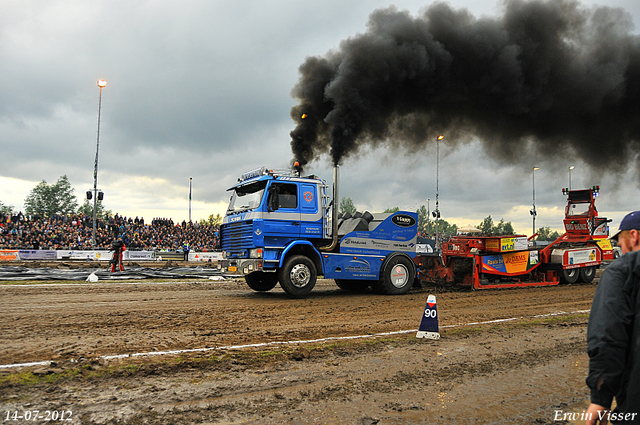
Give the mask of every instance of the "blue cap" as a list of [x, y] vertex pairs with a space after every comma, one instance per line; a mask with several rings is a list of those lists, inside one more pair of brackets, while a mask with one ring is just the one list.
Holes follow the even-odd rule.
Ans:
[[608, 239], [616, 240], [617, 242], [619, 234], [623, 231], [637, 229], [635, 230], [640, 230], [640, 211], [635, 211], [626, 215], [621, 222], [618, 231]]

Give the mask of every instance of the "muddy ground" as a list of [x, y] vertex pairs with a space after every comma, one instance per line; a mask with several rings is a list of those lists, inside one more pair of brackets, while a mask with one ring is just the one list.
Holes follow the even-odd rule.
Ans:
[[[585, 381], [588, 360], [585, 353], [586, 322], [596, 284], [467, 292], [441, 292], [436, 288], [421, 288], [401, 297], [346, 293], [329, 281], [321, 280], [307, 299], [291, 299], [279, 287], [268, 293], [255, 293], [239, 281], [214, 281], [203, 279], [178, 282], [95, 283], [0, 285], [0, 365], [54, 360], [53, 364], [0, 368], [0, 422], [25, 423], [11, 419], [29, 412], [66, 411], [65, 423], [132, 424], [244, 423], [287, 424], [399, 424], [440, 423], [566, 424], [564, 414], [581, 413], [589, 403]], [[429, 293], [437, 294], [442, 338], [436, 341], [414, 338]], [[402, 331], [408, 332], [353, 339], [317, 339], [381, 334]], [[203, 349], [195, 352], [155, 355], [148, 354], [187, 349]], [[313, 341], [294, 344], [246, 345], [289, 341]], [[45, 417], [28, 423], [46, 422]]]

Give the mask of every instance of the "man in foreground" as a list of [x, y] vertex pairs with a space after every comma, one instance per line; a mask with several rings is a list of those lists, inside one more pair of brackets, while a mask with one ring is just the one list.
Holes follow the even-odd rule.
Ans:
[[[609, 266], [603, 273], [595, 293], [588, 324], [587, 341], [587, 350], [589, 357], [589, 372], [586, 382], [591, 390], [591, 403], [585, 415], [587, 425], [606, 424], [610, 421], [617, 424], [640, 424], [640, 210], [629, 214], [622, 220], [618, 232], [609, 239], [617, 241], [622, 250], [623, 255]], [[614, 411], [609, 411], [614, 397], [617, 405]]]

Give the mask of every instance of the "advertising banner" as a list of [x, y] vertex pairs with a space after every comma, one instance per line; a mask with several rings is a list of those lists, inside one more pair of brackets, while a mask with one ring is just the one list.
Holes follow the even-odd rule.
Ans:
[[89, 251], [91, 250], [81, 251], [57, 250], [59, 251], [56, 251], [58, 259], [69, 260], [73, 260], [110, 261], [112, 256], [112, 251], [103, 250]]
[[57, 260], [57, 254], [55, 250], [20, 250], [18, 255], [20, 260]]
[[487, 239], [486, 244], [487, 250], [497, 252], [505, 252], [523, 250], [528, 250], [528, 241], [526, 236], [523, 237], [515, 237], [491, 238]]
[[222, 260], [222, 252], [190, 252], [188, 257], [188, 261], [205, 261], [205, 262]]
[[567, 255], [568, 265], [575, 265], [584, 264], [592, 262], [599, 260], [596, 249], [584, 249], [582, 250], [578, 250], [568, 251], [566, 255]]
[[123, 256], [123, 260], [128, 261], [155, 261], [155, 253], [152, 251], [124, 251]]
[[0, 261], [14, 261], [18, 259], [18, 251], [16, 250], [0, 250]]
[[487, 273], [509, 275], [516, 275], [526, 273], [533, 268], [539, 263], [538, 251], [526, 251], [522, 252], [517, 252], [483, 256], [482, 259], [482, 272]]

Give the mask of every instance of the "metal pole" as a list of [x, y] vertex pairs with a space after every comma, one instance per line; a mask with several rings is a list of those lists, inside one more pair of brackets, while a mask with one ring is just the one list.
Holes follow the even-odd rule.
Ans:
[[189, 222], [191, 222], [191, 208], [192, 190], [192, 178], [190, 178], [189, 181]]
[[436, 205], [435, 214], [436, 212], [435, 220], [436, 218], [435, 225], [436, 240], [435, 243], [437, 253], [440, 249], [439, 236], [438, 224], [439, 218], [439, 160], [439, 141], [444, 138], [441, 134], [437, 138], [437, 152], [436, 157], [437, 161], [436, 180]]
[[428, 227], [428, 235], [430, 235], [430, 203], [430, 199], [427, 199], [428, 215], [427, 213]]
[[539, 169], [538, 167], [533, 167], [532, 179], [533, 185], [533, 207], [532, 211], [533, 229], [532, 235], [536, 233], [535, 223], [536, 215], [537, 215], [535, 203], [535, 171]]
[[97, 245], [96, 240], [96, 231], [97, 209], [97, 183], [98, 169], [99, 147], [100, 128], [101, 118], [101, 104], [102, 90], [105, 85], [106, 87], [106, 81], [102, 80], [98, 80], [98, 86], [100, 87], [99, 98], [99, 109], [97, 125], [97, 132], [96, 153], [94, 165], [94, 180], [93, 197], [94, 201], [93, 210], [92, 237], [92, 247], [96, 248]]

